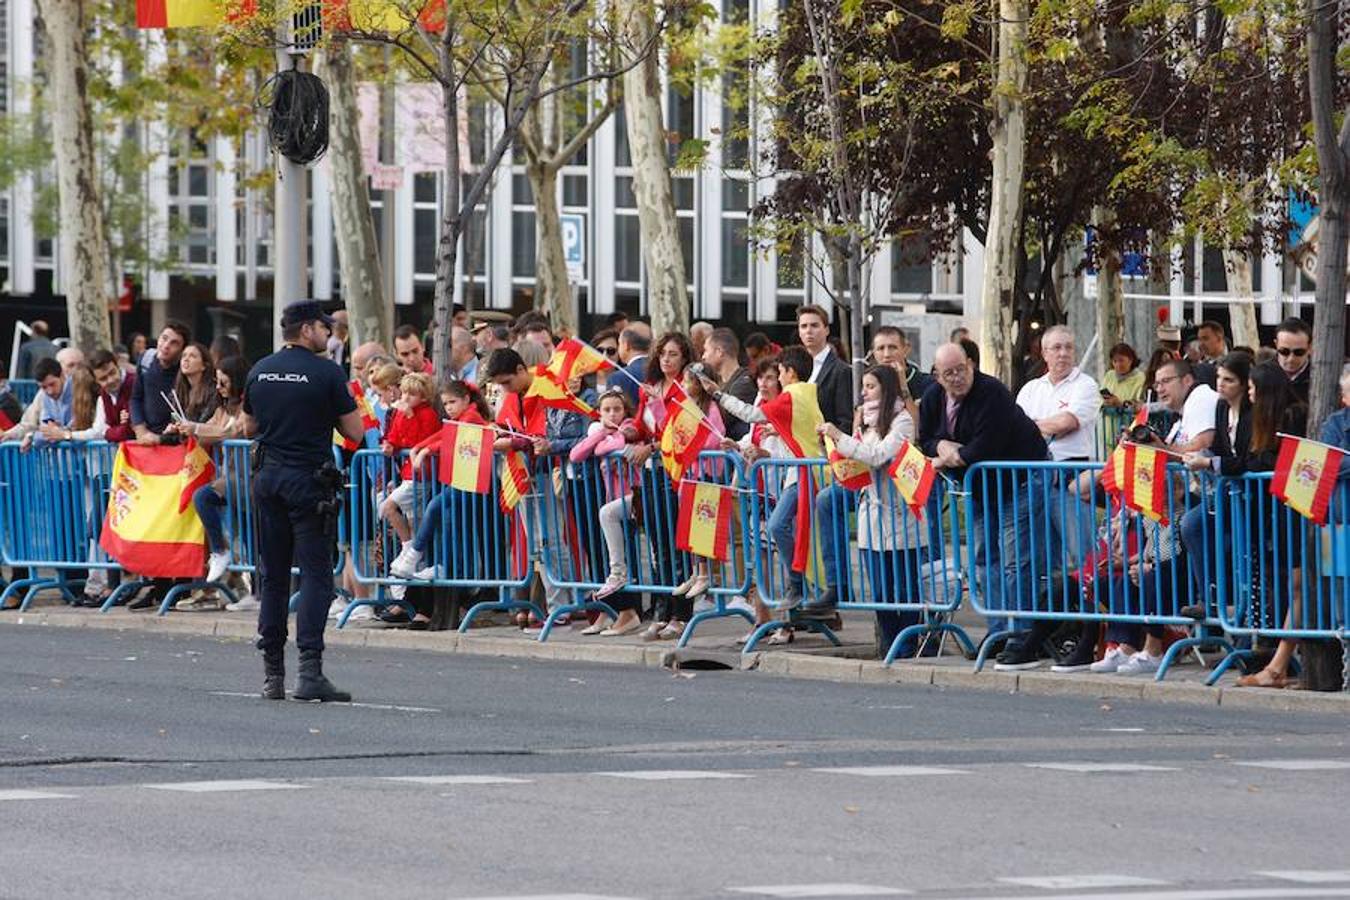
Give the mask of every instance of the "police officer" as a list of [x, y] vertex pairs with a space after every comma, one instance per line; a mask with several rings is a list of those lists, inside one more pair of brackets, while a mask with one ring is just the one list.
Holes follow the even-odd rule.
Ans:
[[265, 664], [264, 699], [285, 699], [284, 668], [291, 566], [299, 567], [300, 595], [296, 624], [300, 672], [292, 698], [307, 701], [350, 701], [350, 694], [339, 690], [322, 675], [323, 632], [334, 589], [332, 570], [336, 536], [336, 515], [341, 479], [331, 460], [333, 430], [356, 442], [363, 432], [360, 416], [339, 366], [324, 357], [334, 321], [314, 300], [290, 303], [282, 312], [281, 324], [284, 347], [257, 363], [248, 376], [244, 393], [245, 433], [256, 440], [252, 488], [260, 543], [261, 604], [258, 631]]

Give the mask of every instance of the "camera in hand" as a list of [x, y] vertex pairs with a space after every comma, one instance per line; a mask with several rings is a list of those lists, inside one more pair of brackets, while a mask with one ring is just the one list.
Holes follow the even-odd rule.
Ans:
[[716, 382], [718, 380], [707, 368], [702, 362], [697, 362], [689, 365], [689, 370], [697, 379], [705, 379]]
[[1141, 424], [1131, 427], [1128, 433], [1128, 438], [1131, 442], [1141, 444], [1150, 444], [1161, 440], [1161, 436], [1149, 424]]

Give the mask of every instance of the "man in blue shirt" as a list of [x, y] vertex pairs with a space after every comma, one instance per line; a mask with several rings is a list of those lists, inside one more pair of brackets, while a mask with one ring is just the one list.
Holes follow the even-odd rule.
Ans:
[[281, 319], [284, 347], [256, 364], [246, 381], [243, 404], [245, 434], [257, 440], [252, 497], [258, 519], [260, 588], [259, 641], [265, 661], [264, 699], [285, 699], [284, 660], [292, 566], [299, 568], [300, 592], [296, 627], [301, 671], [292, 697], [307, 701], [350, 701], [351, 695], [334, 687], [322, 674], [323, 632], [334, 589], [332, 569], [341, 474], [332, 461], [332, 437], [334, 429], [353, 442], [361, 441], [365, 429], [341, 368], [324, 356], [334, 320], [314, 301], [299, 301], [284, 308]]
[[130, 419], [138, 444], [155, 445], [164, 442], [162, 432], [172, 421], [171, 409], [163, 396], [172, 395], [179, 370], [179, 363], [183, 350], [191, 341], [191, 329], [182, 322], [171, 320], [165, 323], [153, 351], [147, 351], [142, 359], [138, 360], [130, 407]]

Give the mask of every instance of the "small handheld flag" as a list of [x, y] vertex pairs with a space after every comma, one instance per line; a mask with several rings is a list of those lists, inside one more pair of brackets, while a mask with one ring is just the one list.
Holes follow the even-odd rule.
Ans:
[[1272, 495], [1319, 526], [1326, 524], [1329, 502], [1337, 480], [1340, 465], [1345, 453], [1338, 448], [1310, 439], [1281, 434], [1279, 450], [1270, 489]]
[[727, 486], [689, 480], [684, 480], [679, 487], [679, 514], [676, 533], [677, 548], [696, 555], [724, 562], [728, 561], [732, 517], [736, 510], [737, 500], [734, 488]]
[[905, 441], [888, 471], [894, 482], [897, 489], [916, 518], [922, 520], [924, 507], [930, 495], [935, 477], [935, 471], [931, 459], [926, 456], [911, 442]]
[[443, 426], [440, 438], [441, 442], [438, 477], [443, 484], [462, 491], [483, 494], [489, 493], [491, 489], [494, 432], [487, 427], [451, 422]]
[[871, 469], [865, 463], [845, 457], [838, 451], [835, 442], [826, 435], [824, 442], [831, 470], [838, 483], [848, 490], [857, 491], [867, 487], [872, 483]]

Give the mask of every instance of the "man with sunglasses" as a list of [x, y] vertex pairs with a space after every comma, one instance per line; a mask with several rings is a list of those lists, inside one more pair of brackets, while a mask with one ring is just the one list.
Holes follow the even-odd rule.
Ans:
[[1311, 369], [1310, 365], [1312, 334], [1308, 324], [1297, 318], [1290, 318], [1283, 321], [1277, 328], [1275, 339], [1275, 347], [1279, 366], [1289, 379], [1293, 392], [1306, 404], [1309, 398]]

